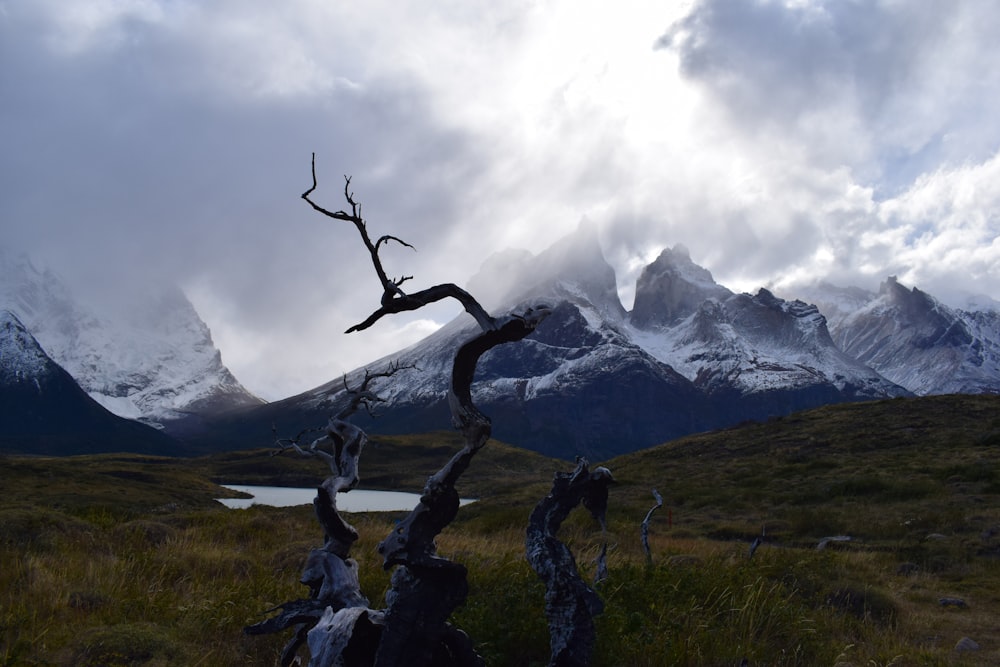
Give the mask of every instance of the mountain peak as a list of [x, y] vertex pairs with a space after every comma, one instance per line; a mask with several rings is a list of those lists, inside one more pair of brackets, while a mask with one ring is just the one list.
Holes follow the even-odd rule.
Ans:
[[665, 255], [669, 255], [680, 260], [684, 260], [693, 264], [691, 261], [690, 252], [686, 245], [682, 243], [677, 243], [672, 248], [666, 249], [661, 253], [661, 257]]
[[[620, 316], [613, 271], [604, 258], [596, 232], [585, 226], [535, 257], [525, 252], [505, 252], [492, 256], [468, 288], [481, 300], [480, 286], [487, 288], [505, 279], [511, 286], [502, 305], [510, 307], [543, 297], [552, 307], [552, 314], [521, 344], [494, 348], [481, 357], [472, 392], [485, 413], [495, 416], [496, 438], [567, 459], [581, 454], [599, 458], [660, 442], [680, 434], [727, 426], [745, 419], [761, 419], [831, 402], [890, 397], [909, 393], [836, 347], [818, 307], [796, 299], [787, 301], [762, 288], [755, 295], [734, 293], [716, 283], [708, 270], [694, 263], [684, 245], [667, 248], [641, 273], [631, 322]], [[472, 327], [457, 320], [423, 340], [378, 363], [395, 363], [402, 368], [382, 390], [379, 421], [369, 424], [382, 433], [430, 430], [447, 423], [447, 390], [454, 349], [463, 343]], [[239, 416], [241, 433], [266, 434], [272, 424], [280, 432], [300, 428], [303, 415], [313, 415], [317, 421], [345, 399], [344, 381], [336, 380], [310, 391]], [[368, 370], [360, 367], [348, 374], [348, 385], [356, 385]], [[241, 447], [247, 442], [241, 434], [236, 440]]]
[[879, 296], [868, 304], [838, 322], [833, 331], [835, 341], [844, 351], [877, 370], [886, 377], [920, 395], [951, 393], [995, 393], [1000, 372], [1000, 347], [998, 339], [998, 316], [992, 312], [968, 312], [951, 309], [932, 296], [914, 287], [908, 288], [899, 283], [895, 276], [890, 276], [880, 285]]
[[716, 283], [710, 271], [692, 262], [688, 249], [680, 243], [671, 248], [664, 249], [654, 262], [643, 270], [637, 282], [635, 299], [630, 318], [633, 325], [643, 328], [671, 325], [695, 312], [706, 299], [724, 299], [731, 295], [731, 291]]
[[604, 256], [596, 227], [583, 220], [575, 232], [563, 238], [538, 256], [537, 273], [543, 284], [547, 284], [552, 294], [575, 302], [588, 301], [602, 312], [617, 318], [624, 317], [624, 310], [618, 297], [615, 272]]
[[889, 305], [898, 309], [905, 320], [910, 321], [919, 321], [929, 316], [936, 320], [942, 317], [941, 309], [947, 308], [933, 297], [915, 287], [908, 289], [897, 280], [895, 276], [890, 276], [879, 287], [879, 299]]
[[862, 309], [878, 297], [876, 293], [854, 286], [844, 287], [822, 280], [809, 284], [796, 285], [792, 288], [783, 288], [781, 296], [785, 298], [798, 297], [811, 304], [815, 304], [826, 319], [831, 331], [845, 318]]
[[38, 378], [49, 372], [52, 363], [34, 338], [15, 314], [7, 309], [0, 309], [0, 383], [6, 384], [31, 380], [38, 386]]
[[602, 313], [620, 320], [625, 314], [618, 296], [615, 272], [605, 259], [596, 228], [583, 220], [575, 232], [564, 237], [536, 256], [524, 250], [508, 250], [496, 253], [486, 260], [477, 274], [469, 282], [469, 290], [488, 310], [507, 308], [531, 299], [546, 298], [562, 299], [581, 305], [593, 306]]

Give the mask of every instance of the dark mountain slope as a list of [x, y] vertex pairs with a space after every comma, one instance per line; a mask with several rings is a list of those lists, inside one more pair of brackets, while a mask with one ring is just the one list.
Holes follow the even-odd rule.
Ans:
[[113, 415], [88, 396], [67, 372], [50, 359], [13, 313], [0, 309], [0, 452], [57, 455], [120, 451], [165, 454], [177, 454], [180, 445], [171, 438], [148, 426]]

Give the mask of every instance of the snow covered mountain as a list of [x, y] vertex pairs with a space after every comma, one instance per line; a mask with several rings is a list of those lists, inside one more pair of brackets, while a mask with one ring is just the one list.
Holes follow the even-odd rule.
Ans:
[[638, 282], [634, 307], [630, 315], [633, 339], [711, 395], [738, 395], [745, 401], [760, 397], [767, 404], [775, 392], [795, 394], [787, 401], [826, 402], [902, 395], [906, 393], [871, 369], [837, 348], [817, 307], [797, 300], [783, 301], [762, 287], [756, 295], [736, 294], [715, 283], [709, 271], [694, 264], [683, 247], [665, 250], [643, 273]]
[[[892, 276], [881, 284], [878, 294], [852, 288], [847, 290], [821, 283], [810, 290], [810, 294], [830, 320], [833, 338], [840, 348], [896, 383], [919, 395], [955, 393], [1000, 393], [1000, 313], [996, 309], [978, 310], [952, 309], [918, 288], [907, 289]], [[981, 298], [976, 305], [986, 303]]]
[[[638, 283], [633, 311], [627, 312], [619, 300], [614, 270], [604, 260], [596, 234], [583, 228], [536, 257], [523, 253], [505, 253], [488, 261], [468, 287], [494, 313], [522, 311], [531, 304], [546, 303], [554, 312], [527, 340], [491, 349], [481, 360], [473, 389], [474, 400], [494, 421], [494, 437], [550, 455], [568, 458], [578, 455], [599, 459], [653, 445], [689, 433], [732, 425], [748, 419], [761, 419], [831, 402], [891, 397], [909, 393], [836, 348], [817, 309], [804, 303], [782, 301], [763, 289], [757, 295], [735, 294], [714, 282], [709, 272], [693, 263], [683, 247], [665, 251], [643, 274]], [[405, 367], [376, 389], [384, 399], [377, 421], [356, 420], [374, 432], [409, 432], [445, 428], [450, 424], [445, 396], [452, 357], [459, 343], [474, 333], [476, 324], [464, 313], [427, 339], [367, 367], [379, 371], [393, 361]], [[244, 416], [239, 439], [266, 434], [271, 423], [287, 436], [309, 426], [321, 426], [344, 395], [342, 378]], [[364, 368], [349, 374], [347, 383], [357, 386]]]
[[16, 313], [45, 350], [94, 399], [115, 414], [181, 433], [193, 427], [194, 420], [226, 410], [263, 403], [244, 389], [223, 364], [208, 329], [182, 292], [175, 287], [156, 286], [136, 296], [125, 296], [113, 308], [89, 306], [72, 294], [66, 284], [50, 270], [39, 270], [25, 257], [0, 252], [0, 305]]
[[66, 371], [52, 361], [15, 315], [7, 310], [0, 310], [0, 452], [60, 455], [114, 451], [126, 451], [165, 454], [178, 452], [178, 443], [151, 427], [113, 415], [86, 394]]

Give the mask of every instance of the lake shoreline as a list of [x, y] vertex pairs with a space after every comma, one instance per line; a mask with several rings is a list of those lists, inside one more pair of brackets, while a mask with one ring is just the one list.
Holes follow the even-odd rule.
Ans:
[[[302, 505], [311, 505], [316, 494], [316, 487], [289, 487], [221, 484], [224, 488], [249, 495], [249, 498], [217, 498], [216, 500], [230, 509], [245, 509], [255, 505], [263, 505], [275, 507], [286, 507]], [[340, 492], [336, 498], [338, 510], [345, 512], [365, 512], [410, 511], [420, 502], [420, 494], [408, 492], [359, 489], [354, 489], [348, 492]], [[460, 499], [460, 506], [472, 503], [476, 499]]]

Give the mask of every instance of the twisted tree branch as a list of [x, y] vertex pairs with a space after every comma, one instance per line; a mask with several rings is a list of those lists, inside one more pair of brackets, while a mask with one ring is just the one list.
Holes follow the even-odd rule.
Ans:
[[351, 179], [345, 175], [344, 195], [351, 208], [351, 212], [328, 210], [315, 203], [310, 197], [317, 187], [315, 167], [315, 152], [312, 156], [312, 186], [300, 196], [315, 210], [331, 218], [352, 223], [356, 227], [369, 254], [382, 287], [381, 307], [362, 322], [349, 328], [346, 333], [367, 329], [384, 316], [418, 309], [431, 303], [450, 297], [456, 299], [475, 320], [484, 331], [493, 330], [498, 326], [478, 302], [467, 292], [454, 284], [448, 283], [434, 286], [408, 295], [399, 286], [413, 276], [404, 276], [398, 279], [390, 279], [384, 269], [379, 254], [379, 248], [391, 241], [413, 249], [413, 246], [392, 235], [384, 235], [373, 243], [368, 235], [367, 226], [360, 212], [360, 207], [349, 188]]
[[310, 199], [318, 184], [312, 155], [312, 186], [301, 195], [313, 209], [333, 219], [352, 223], [361, 235], [382, 287], [381, 307], [362, 322], [348, 329], [348, 333], [368, 328], [385, 315], [414, 310], [444, 298], [455, 298], [474, 318], [482, 331], [459, 348], [454, 360], [449, 400], [454, 425], [462, 431], [466, 444], [425, 485], [419, 504], [378, 547], [386, 570], [395, 566], [385, 611], [370, 610], [357, 585], [356, 564], [346, 556], [358, 533], [338, 515], [335, 494], [348, 491], [357, 483], [357, 460], [367, 439], [365, 433], [345, 420], [363, 405], [369, 412], [379, 399], [369, 388], [369, 381], [395, 373], [401, 367], [393, 364], [386, 373], [367, 374], [356, 391], [346, 386], [349, 404], [329, 421], [324, 434], [305, 449], [297, 442], [307, 430], [290, 440], [277, 441], [282, 451], [289, 447], [305, 455], [325, 458], [333, 474], [318, 487], [315, 510], [326, 536], [325, 547], [312, 553], [301, 581], [311, 587], [313, 600], [285, 603], [279, 616], [246, 629], [250, 632], [270, 631], [299, 624], [299, 630], [282, 655], [283, 664], [292, 659], [300, 643], [308, 641], [314, 664], [370, 664], [396, 667], [438, 665], [471, 667], [483, 664], [466, 635], [446, 622], [453, 610], [464, 601], [468, 590], [465, 567], [437, 555], [434, 539], [456, 516], [460, 500], [455, 485], [473, 457], [490, 438], [491, 422], [471, 401], [471, 386], [480, 356], [497, 345], [524, 339], [549, 315], [549, 307], [540, 306], [496, 320], [466, 291], [451, 283], [434, 286], [408, 295], [399, 287], [413, 276], [389, 279], [378, 254], [381, 247], [392, 242], [413, 248], [397, 237], [385, 234], [372, 243], [359, 205], [350, 189], [350, 177], [345, 177], [344, 195], [351, 212], [326, 210]]
[[[382, 612], [370, 610], [368, 600], [360, 591], [357, 562], [349, 556], [350, 549], [359, 536], [357, 530], [340, 515], [336, 503], [337, 494], [349, 492], [360, 482], [358, 460], [367, 441], [364, 431], [345, 420], [363, 406], [370, 411], [371, 405], [381, 400], [371, 389], [371, 384], [379, 379], [390, 377], [406, 366], [393, 363], [384, 371], [372, 373], [367, 370], [358, 389], [351, 389], [344, 378], [345, 391], [351, 397], [347, 405], [329, 420], [323, 435], [304, 448], [299, 445], [300, 438], [306, 433], [321, 429], [304, 430], [291, 439], [278, 439], [276, 455], [290, 448], [302, 455], [324, 459], [332, 472], [318, 487], [313, 504], [316, 517], [324, 532], [324, 545], [310, 553], [300, 580], [310, 591], [310, 599], [287, 602], [268, 611], [282, 610], [278, 615], [244, 628], [245, 633], [252, 635], [276, 632], [295, 626], [296, 632], [283, 649], [281, 660], [283, 666], [291, 665], [300, 646], [310, 638], [313, 629], [320, 626], [325, 632], [335, 628], [345, 643], [338, 651], [345, 652], [354, 636], [372, 638], [375, 627], [382, 624]], [[314, 664], [322, 664], [314, 654]]]

